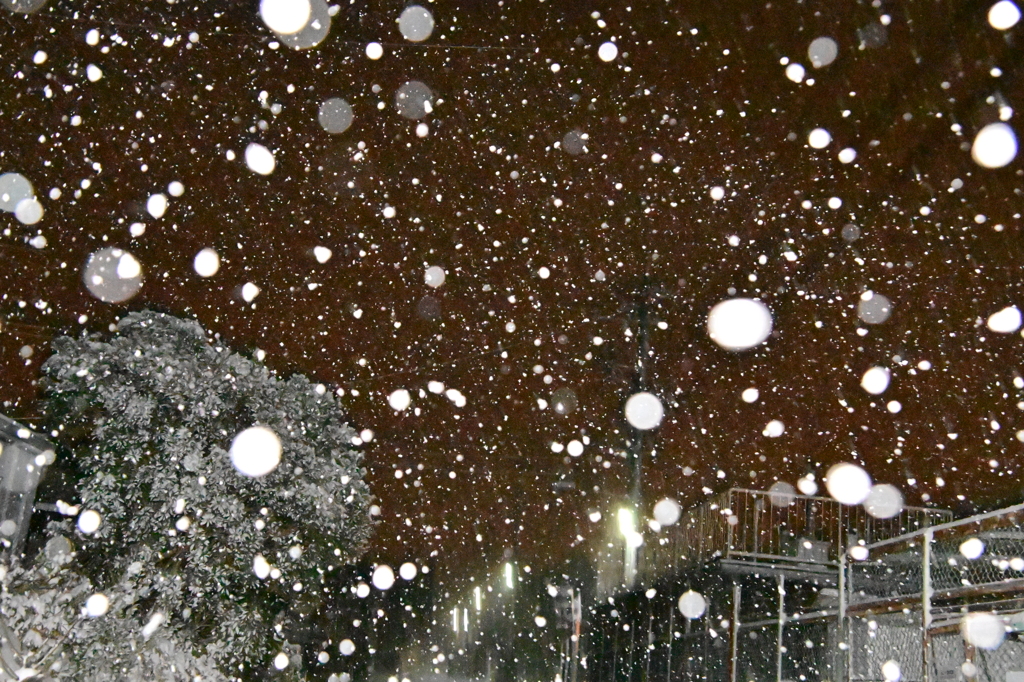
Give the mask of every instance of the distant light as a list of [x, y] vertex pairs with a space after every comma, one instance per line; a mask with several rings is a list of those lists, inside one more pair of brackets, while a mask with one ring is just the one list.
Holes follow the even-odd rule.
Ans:
[[220, 266], [220, 259], [218, 254], [213, 248], [204, 248], [198, 252], [194, 258], [193, 266], [196, 273], [202, 277], [211, 277], [216, 274]]
[[257, 143], [250, 143], [245, 150], [245, 161], [250, 170], [258, 174], [265, 175], [269, 175], [274, 171], [276, 164], [275, 156], [268, 148], [261, 144]]
[[1005, 334], [1016, 332], [1022, 326], [1022, 315], [1020, 310], [1015, 306], [1009, 306], [989, 316], [987, 323], [988, 328], [993, 332]]
[[260, 7], [260, 16], [270, 30], [281, 35], [291, 35], [300, 32], [309, 22], [312, 15], [312, 6], [310, 0], [261, 0]]
[[771, 334], [773, 323], [771, 313], [765, 304], [758, 300], [746, 298], [735, 298], [722, 301], [714, 306], [708, 314], [707, 328], [711, 339], [724, 349], [736, 351], [750, 349], [764, 342]]
[[994, 169], [1006, 166], [1015, 158], [1018, 150], [1018, 145], [1015, 133], [1011, 127], [1005, 123], [999, 122], [984, 126], [977, 134], [973, 143], [971, 152], [973, 160], [979, 165], [985, 168]]
[[641, 392], [631, 395], [625, 406], [625, 416], [630, 425], [639, 430], [648, 430], [656, 428], [662, 421], [664, 414], [664, 408], [659, 398], [648, 392]]
[[827, 473], [825, 483], [829, 494], [840, 503], [848, 505], [857, 505], [862, 503], [869, 495], [872, 485], [871, 478], [864, 469], [854, 463], [839, 463], [831, 467]]
[[229, 452], [230, 459], [235, 469], [245, 476], [255, 478], [264, 476], [275, 470], [280, 463], [282, 452], [282, 445], [280, 439], [274, 431], [264, 426], [254, 426], [245, 429], [238, 433], [232, 441]]
[[504, 574], [506, 587], [511, 590], [514, 586], [514, 567], [512, 563], [509, 562], [504, 565]]
[[435, 26], [434, 17], [430, 11], [420, 5], [410, 5], [404, 9], [398, 20], [398, 28], [404, 38], [412, 42], [421, 42], [429, 38]]
[[989, 10], [988, 15], [988, 20], [991, 26], [998, 30], [1008, 30], [1017, 24], [1021, 17], [1021, 12], [1015, 3], [1010, 0], [1002, 0], [993, 5]]
[[618, 52], [618, 48], [615, 43], [608, 41], [603, 43], [602, 43], [598, 50], [598, 56], [601, 61], [606, 62], [611, 62], [616, 59]]
[[617, 514], [618, 527], [621, 535], [627, 539], [636, 534], [636, 524], [635, 515], [632, 509], [628, 507], [620, 507]]
[[826, 130], [821, 128], [816, 128], [811, 131], [808, 137], [808, 144], [813, 148], [818, 149], [822, 149], [828, 146], [832, 140], [830, 133]]

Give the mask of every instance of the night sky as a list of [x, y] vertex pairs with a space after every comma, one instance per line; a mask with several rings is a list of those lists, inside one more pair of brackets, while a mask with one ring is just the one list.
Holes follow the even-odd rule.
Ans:
[[[281, 45], [260, 19], [257, 2], [55, 0], [31, 17], [0, 9], [0, 172], [19, 172], [31, 181], [45, 214], [32, 226], [0, 213], [0, 399], [5, 413], [31, 422], [39, 415], [35, 379], [55, 334], [101, 332], [127, 311], [151, 308], [193, 317], [239, 351], [266, 350], [266, 363], [283, 374], [301, 372], [337, 391], [355, 429], [375, 432], [362, 448], [382, 515], [369, 559], [430, 562], [452, 577], [480, 573], [499, 562], [506, 547], [534, 566], [551, 566], [576, 545], [600, 535], [630, 491], [625, 399], [645, 387], [666, 404], [663, 424], [642, 437], [644, 513], [666, 494], [688, 504], [731, 486], [765, 488], [844, 461], [861, 461], [876, 480], [896, 484], [910, 502], [963, 510], [1019, 501], [1024, 450], [1024, 338], [990, 331], [987, 317], [1024, 299], [1024, 153], [1002, 169], [985, 169], [971, 159], [976, 132], [1001, 118], [1019, 132], [1024, 95], [1024, 23], [1003, 32], [988, 24], [988, 2], [580, 2], [425, 2], [437, 24], [428, 41], [413, 44], [397, 30], [401, 2], [339, 3], [326, 41], [304, 52]], [[765, 344], [739, 353], [722, 349], [707, 334], [710, 307], [733, 296], [759, 298], [772, 312], [775, 330]], [[124, 305], [99, 302], [82, 283], [88, 255], [106, 246], [129, 250], [143, 266], [144, 287]], [[395, 92], [411, 79], [431, 88], [432, 110], [417, 121], [399, 115]], [[318, 122], [318, 107], [331, 96], [347, 99], [355, 115], [348, 131], [329, 135]], [[892, 316], [877, 325], [858, 319], [858, 302], [867, 290], [892, 300]], [[247, 168], [244, 150], [255, 141], [274, 152], [277, 167], [266, 177]], [[873, 365], [891, 370], [891, 386], [878, 397], [860, 388], [861, 376]], [[835, 62], [815, 69], [806, 50], [821, 35], [839, 44]], [[192, 258], [205, 247], [220, 253], [221, 269], [209, 279], [195, 273]], [[154, 219], [146, 205], [152, 193], [168, 194], [167, 213]], [[411, 391], [411, 407], [396, 413], [387, 399], [398, 388]], [[807, 140], [815, 127], [829, 131], [831, 143], [817, 150]], [[428, 287], [424, 271], [444, 267], [444, 285]], [[611, 63], [597, 57], [606, 40], [619, 46]], [[800, 83], [786, 76], [790, 61], [807, 69]], [[431, 380], [462, 393], [451, 397], [428, 390]], [[585, 445], [578, 458], [559, 451], [574, 439]], [[261, 289], [251, 304], [240, 293], [248, 281]], [[781, 437], [764, 435], [771, 419], [785, 425]], [[379, 61], [365, 54], [372, 40], [384, 45]], [[313, 254], [318, 245], [333, 253], [323, 264]], [[748, 387], [759, 391], [756, 403], [740, 399]], [[167, 193], [174, 180], [185, 186], [180, 198]]]

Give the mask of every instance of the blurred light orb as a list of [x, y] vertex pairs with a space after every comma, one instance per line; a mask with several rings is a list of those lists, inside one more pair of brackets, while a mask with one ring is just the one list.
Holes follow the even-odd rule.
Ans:
[[1011, 0], [1001, 0], [990, 7], [988, 14], [988, 20], [991, 26], [997, 30], [1008, 30], [1017, 24], [1021, 18], [1021, 12], [1017, 5]]
[[875, 366], [868, 369], [864, 374], [861, 381], [861, 387], [868, 393], [872, 395], [879, 395], [885, 392], [889, 385], [891, 376], [890, 370], [879, 366]]
[[404, 83], [397, 91], [395, 97], [395, 106], [400, 116], [413, 120], [421, 119], [433, 111], [433, 92], [424, 82], [412, 80]]
[[254, 557], [253, 564], [253, 572], [258, 579], [263, 580], [269, 576], [271, 572], [271, 566], [263, 556], [258, 554]]
[[345, 639], [340, 642], [339, 647], [339, 651], [342, 655], [347, 656], [351, 656], [355, 651], [355, 646], [351, 639]]
[[815, 128], [808, 134], [808, 145], [815, 149], [823, 149], [829, 145], [832, 141], [832, 136], [828, 131], [822, 128]]
[[91, 618], [96, 618], [104, 615], [108, 612], [110, 604], [107, 596], [101, 593], [95, 593], [88, 598], [85, 603], [85, 607], [86, 615]]
[[364, 582], [360, 582], [357, 586], [355, 592], [356, 596], [361, 599], [368, 597], [370, 593], [370, 588], [368, 584]]
[[560, 415], [565, 415], [573, 412], [576, 408], [578, 403], [576, 394], [573, 390], [567, 387], [563, 387], [554, 391], [551, 395], [551, 401], [554, 411]]
[[863, 504], [865, 511], [875, 519], [889, 519], [898, 515], [904, 509], [904, 498], [898, 488], [890, 484], [875, 484], [871, 489]]
[[845, 462], [833, 465], [827, 472], [825, 480], [826, 488], [831, 496], [842, 504], [849, 505], [858, 505], [865, 501], [870, 493], [872, 486], [872, 482], [868, 473], [861, 467], [852, 463]]
[[625, 417], [629, 424], [639, 430], [650, 430], [655, 428], [661, 423], [664, 416], [664, 408], [659, 398], [648, 392], [637, 392], [628, 399], [625, 406]]
[[378, 42], [369, 42], [366, 47], [365, 52], [368, 58], [372, 60], [379, 60], [383, 55], [383, 46]]
[[806, 70], [800, 63], [790, 63], [785, 70], [785, 74], [788, 79], [795, 83], [802, 83], [806, 74]]
[[969, 660], [965, 660], [961, 667], [961, 671], [965, 678], [973, 678], [977, 676], [978, 671], [977, 667], [973, 662]]
[[196, 273], [202, 277], [211, 277], [216, 274], [220, 266], [220, 259], [218, 254], [213, 248], [204, 248], [198, 252], [194, 258], [193, 266]]
[[678, 601], [678, 608], [681, 614], [685, 617], [692, 620], [700, 618], [706, 612], [707, 603], [704, 597], [699, 593], [692, 590], [688, 590], [682, 594]]
[[653, 512], [654, 519], [663, 527], [674, 525], [679, 519], [681, 515], [681, 508], [677, 501], [671, 498], [667, 497], [657, 502], [654, 507]]
[[424, 280], [426, 285], [433, 288], [437, 288], [441, 286], [445, 283], [446, 275], [443, 268], [435, 265], [427, 268], [424, 274]]
[[298, 33], [308, 24], [312, 14], [312, 6], [310, 0], [260, 0], [260, 16], [267, 27], [272, 31], [280, 35], [288, 35]]
[[290, 34], [278, 34], [279, 41], [289, 47], [296, 50], [306, 50], [316, 47], [324, 41], [330, 33], [331, 21], [330, 9], [325, 0], [310, 0], [311, 14], [307, 23], [298, 32]]
[[1013, 130], [1008, 124], [1001, 122], [987, 124], [977, 133], [972, 146], [971, 153], [973, 159], [978, 165], [988, 169], [995, 169], [1004, 167], [1014, 160], [1018, 150], [1018, 146], [1016, 136]]
[[259, 286], [251, 282], [248, 282], [242, 286], [241, 293], [242, 297], [245, 302], [250, 303], [258, 296], [261, 290]]
[[339, 134], [345, 132], [351, 125], [353, 121], [353, 111], [351, 106], [345, 99], [338, 97], [333, 97], [322, 102], [318, 110], [318, 121], [325, 132], [332, 134]]
[[783, 481], [777, 481], [769, 488], [768, 495], [769, 502], [772, 506], [781, 508], [790, 506], [795, 503], [796, 489], [790, 484]]
[[826, 36], [822, 36], [817, 38], [810, 43], [807, 52], [809, 60], [814, 68], [821, 68], [829, 65], [834, 62], [838, 55], [838, 45], [834, 39]]
[[400, 412], [408, 409], [411, 403], [411, 396], [408, 390], [404, 389], [397, 389], [390, 394], [388, 398], [389, 405], [396, 411]]
[[567, 444], [566, 450], [569, 455], [573, 457], [578, 457], [582, 455], [584, 451], [584, 446], [582, 442], [578, 440], [574, 439]]
[[276, 165], [276, 161], [273, 153], [266, 147], [258, 143], [250, 143], [247, 147], [245, 153], [245, 161], [250, 170], [261, 175], [270, 175], [274, 170]]
[[99, 529], [102, 521], [100, 514], [96, 511], [91, 509], [80, 512], [77, 521], [77, 526], [80, 532], [87, 535], [94, 533]]
[[771, 420], [766, 425], [762, 433], [766, 436], [772, 438], [777, 438], [783, 435], [785, 428], [784, 423], [779, 420]]
[[275, 657], [273, 661], [274, 667], [278, 670], [283, 670], [288, 667], [289, 663], [289, 659], [288, 655], [284, 652], [279, 652]]
[[403, 580], [410, 581], [416, 577], [418, 571], [416, 565], [410, 562], [404, 562], [399, 569], [399, 575]]
[[987, 320], [987, 326], [992, 332], [1006, 334], [1016, 332], [1022, 326], [1022, 315], [1020, 310], [1015, 306], [1009, 306], [989, 316]]
[[1005, 639], [1006, 628], [1002, 620], [992, 613], [977, 612], [966, 614], [961, 623], [961, 630], [963, 638], [969, 643], [981, 649], [992, 650], [998, 649]]
[[866, 561], [869, 557], [869, 550], [864, 545], [854, 545], [849, 550], [850, 557], [856, 561]]
[[237, 471], [246, 477], [257, 478], [267, 475], [276, 469], [281, 462], [282, 446], [279, 436], [272, 430], [264, 426], [254, 426], [245, 429], [238, 433], [232, 441], [229, 451], [230, 460]]
[[890, 317], [892, 310], [892, 305], [889, 299], [885, 296], [869, 290], [861, 294], [858, 304], [857, 310], [858, 318], [863, 322], [867, 324], [879, 324], [885, 322]]
[[710, 337], [720, 346], [728, 350], [745, 350], [759, 345], [765, 341], [771, 333], [773, 322], [771, 313], [765, 304], [758, 300], [745, 298], [735, 298], [720, 302], [713, 307], [708, 316], [707, 327]]
[[902, 673], [899, 664], [894, 660], [891, 659], [882, 664], [881, 669], [882, 676], [886, 682], [897, 682], [902, 678]]
[[980, 538], [973, 537], [964, 541], [959, 547], [959, 551], [961, 555], [970, 560], [975, 560], [979, 558], [984, 554], [985, 548], [985, 544]]
[[797, 483], [797, 488], [802, 495], [813, 496], [817, 494], [818, 490], [818, 486], [813, 476], [810, 474], [799, 479]]
[[326, 263], [333, 255], [331, 249], [321, 246], [316, 246], [313, 250], [314, 256], [318, 263]]
[[0, 3], [10, 11], [16, 13], [31, 14], [36, 12], [46, 4], [47, 0], [0, 0]]
[[395, 576], [393, 570], [387, 564], [380, 564], [374, 570], [371, 580], [372, 584], [378, 589], [384, 591], [388, 590], [395, 584]]
[[429, 38], [435, 27], [434, 17], [430, 11], [419, 5], [410, 5], [404, 9], [398, 19], [398, 27], [400, 32], [405, 39], [412, 42], [421, 42]]
[[168, 206], [168, 201], [167, 196], [161, 193], [155, 193], [148, 198], [147, 203], [147, 211], [153, 218], [158, 219], [164, 215]]
[[598, 50], [598, 58], [605, 63], [614, 61], [618, 55], [618, 48], [615, 43], [608, 41], [601, 44]]
[[42, 218], [44, 210], [41, 204], [34, 196], [20, 200], [14, 210], [15, 218], [21, 223], [25, 225], [33, 225], [39, 222]]
[[131, 253], [115, 247], [107, 247], [91, 254], [85, 265], [83, 273], [83, 281], [86, 287], [93, 296], [106, 303], [120, 303], [128, 300], [138, 293], [143, 284], [141, 264]]
[[9, 172], [0, 175], [0, 210], [7, 212], [14, 212], [17, 206], [22, 200], [34, 197], [34, 190], [30, 181], [24, 176], [18, 173]]
[[744, 390], [741, 395], [742, 400], [747, 403], [753, 403], [757, 401], [759, 397], [759, 393], [758, 389], [750, 387]]

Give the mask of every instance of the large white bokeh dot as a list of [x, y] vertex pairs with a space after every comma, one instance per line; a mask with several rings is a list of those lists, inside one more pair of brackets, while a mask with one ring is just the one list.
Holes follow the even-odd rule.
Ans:
[[245, 153], [245, 161], [250, 170], [261, 175], [268, 175], [272, 173], [276, 166], [276, 161], [273, 153], [266, 147], [258, 143], [250, 143], [247, 147]]
[[657, 427], [661, 422], [664, 416], [664, 408], [660, 400], [653, 394], [646, 392], [640, 392], [631, 396], [627, 401], [625, 407], [625, 416], [630, 425], [639, 430], [649, 430]]
[[312, 6], [310, 0], [261, 0], [260, 7], [260, 16], [269, 29], [281, 35], [290, 35], [300, 32], [308, 23], [312, 14]]
[[1017, 5], [1011, 0], [1001, 0], [990, 7], [988, 14], [988, 20], [991, 26], [998, 30], [1008, 30], [1017, 24], [1021, 18], [1021, 12]]
[[999, 648], [1005, 638], [1006, 630], [1003, 620], [991, 613], [971, 613], [964, 617], [961, 627], [963, 637], [969, 643], [981, 649], [992, 650]]
[[610, 62], [616, 58], [618, 54], [618, 49], [616, 45], [609, 41], [610, 42], [605, 42], [598, 48], [598, 56], [601, 61]]
[[851, 505], [858, 505], [865, 501], [870, 493], [872, 486], [871, 478], [864, 469], [854, 463], [839, 463], [831, 467], [826, 475], [826, 487], [830, 495], [842, 504]]
[[674, 499], [665, 497], [654, 505], [653, 514], [655, 519], [660, 525], [664, 527], [673, 525], [679, 520], [681, 513], [680, 505]]
[[399, 569], [399, 575], [404, 580], [409, 581], [415, 578], [417, 574], [417, 570], [416, 565], [410, 562], [406, 562], [401, 565]]
[[1022, 326], [1022, 318], [1021, 311], [1015, 306], [1009, 306], [989, 316], [987, 320], [987, 327], [993, 332], [1005, 334], [1016, 332]]
[[381, 564], [375, 568], [371, 581], [376, 588], [383, 591], [390, 589], [395, 584], [395, 576], [393, 570], [387, 564]]
[[696, 619], [701, 617], [705, 612], [707, 605], [705, 598], [699, 593], [692, 590], [689, 590], [679, 597], [678, 606], [680, 613], [689, 619]]
[[276, 469], [281, 460], [282, 448], [281, 441], [275, 432], [265, 426], [255, 426], [246, 429], [237, 434], [232, 442], [229, 453], [232, 464], [243, 475], [254, 478], [264, 476]]
[[904, 509], [904, 499], [902, 493], [894, 486], [890, 484], [878, 484], [873, 486], [863, 504], [865, 511], [874, 518], [881, 519], [889, 519], [895, 517]]
[[745, 350], [763, 343], [771, 333], [773, 325], [771, 313], [765, 304], [755, 299], [737, 298], [723, 301], [715, 305], [709, 312], [707, 326], [710, 337], [720, 346], [729, 350]]
[[85, 534], [91, 534], [96, 532], [100, 527], [102, 520], [100, 514], [94, 510], [85, 510], [80, 513], [77, 520], [77, 526], [80, 531]]
[[411, 396], [408, 390], [404, 389], [398, 389], [391, 393], [388, 398], [389, 405], [396, 411], [404, 411], [411, 405]]
[[85, 607], [86, 615], [92, 618], [96, 618], [105, 615], [109, 609], [109, 600], [103, 593], [95, 593], [86, 600]]
[[977, 164], [985, 168], [994, 169], [1006, 166], [1015, 158], [1018, 150], [1018, 145], [1015, 133], [1011, 127], [1005, 123], [999, 122], [984, 126], [977, 134], [972, 146], [972, 157]]

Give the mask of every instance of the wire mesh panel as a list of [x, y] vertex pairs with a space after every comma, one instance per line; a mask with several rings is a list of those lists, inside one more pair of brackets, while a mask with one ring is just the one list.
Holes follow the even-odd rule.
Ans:
[[872, 616], [850, 618], [850, 680], [883, 682], [886, 678], [882, 668], [891, 661], [898, 666], [901, 682], [917, 682], [923, 680], [923, 633], [921, 613], [913, 611], [907, 613], [903, 611]]
[[741, 625], [738, 632], [736, 670], [736, 682], [774, 682], [777, 678], [778, 625], [761, 624], [759, 625]]

